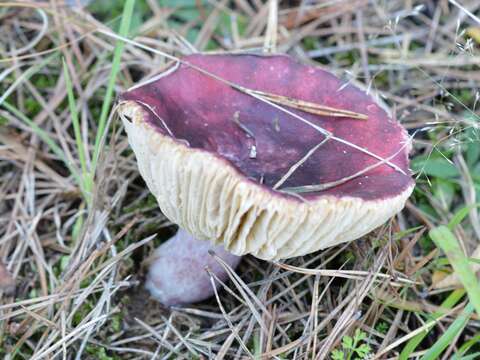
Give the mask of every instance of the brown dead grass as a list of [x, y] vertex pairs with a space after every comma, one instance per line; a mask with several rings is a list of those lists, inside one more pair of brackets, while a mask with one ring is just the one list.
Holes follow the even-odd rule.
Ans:
[[[418, 191], [403, 213], [370, 235], [355, 242], [276, 265], [246, 256], [238, 270], [212, 300], [186, 308], [165, 309], [150, 298], [142, 286], [145, 270], [154, 248], [172, 233], [172, 225], [160, 213], [140, 177], [120, 123], [114, 119], [97, 170], [92, 203], [87, 206], [71, 173], [40, 137], [17, 116], [0, 104], [0, 116], [9, 123], [0, 127], [0, 348], [2, 355], [20, 359], [67, 358], [199, 358], [326, 359], [341, 343], [342, 338], [360, 328], [367, 334], [373, 357], [394, 359], [413, 331], [425, 326], [422, 315], [438, 310], [444, 290], [431, 289], [436, 250], [428, 251], [418, 245], [423, 229], [407, 231], [420, 224], [424, 229], [449, 220], [453, 214], [435, 197], [428, 181], [420, 182]], [[409, 131], [421, 130], [414, 144], [415, 154], [428, 154], [460, 145], [465, 128], [475, 126], [469, 118], [478, 98], [456, 102], [452, 92], [465, 91], [479, 94], [478, 46], [461, 32], [466, 26], [479, 26], [465, 12], [445, 1], [326, 1], [311, 5], [306, 1], [281, 2], [278, 8], [258, 0], [210, 1], [197, 6], [198, 16], [174, 30], [165, 25], [176, 9], [162, 7], [154, 0], [145, 1], [146, 12], [134, 41], [176, 56], [204, 50], [213, 41], [219, 51], [285, 51], [308, 63], [324, 64], [347, 81], [358, 82], [371, 89], [392, 107], [394, 114]], [[59, 58], [27, 77], [29, 70], [55, 52], [64, 57], [72, 76], [84, 142], [92, 154], [95, 126], [108, 78], [114, 40], [97, 30], [111, 31], [84, 8], [73, 11], [55, 2], [25, 2], [0, 3], [0, 81], [3, 91], [10, 89], [9, 101], [50, 136], [70, 162], [79, 168], [79, 155], [72, 130], [72, 119], [66, 103], [67, 92]], [[159, 72], [167, 58], [126, 43], [116, 87], [117, 93]], [[475, 188], [459, 150], [455, 159], [461, 170], [462, 189], [456, 203], [475, 203]], [[476, 212], [456, 233], [469, 255], [479, 241]], [[441, 318], [420, 350], [428, 348], [455, 317], [456, 309]], [[230, 31], [223, 37], [215, 29], [223, 13], [230, 17]], [[460, 338], [464, 340], [478, 331], [478, 321], [472, 320]], [[436, 218], [423, 210], [421, 202], [428, 202], [440, 215]], [[199, 32], [193, 45], [186, 40], [189, 28]], [[464, 2], [469, 11], [479, 13], [480, 3]], [[444, 354], [446, 359], [457, 349], [454, 341]], [[238, 18], [245, 19], [243, 34], [239, 30]], [[47, 85], [42, 87], [38, 75], [44, 76]]]

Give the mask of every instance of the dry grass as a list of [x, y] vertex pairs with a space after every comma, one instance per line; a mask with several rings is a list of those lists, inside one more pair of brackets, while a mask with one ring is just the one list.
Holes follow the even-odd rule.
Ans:
[[[219, 358], [327, 359], [359, 328], [367, 335], [360, 343], [369, 345], [371, 358], [394, 359], [401, 353], [420, 359], [456, 320], [466, 317], [465, 325], [455, 332], [439, 358], [450, 359], [472, 340], [471, 354], [480, 349], [474, 338], [480, 333], [477, 315], [466, 315], [467, 301], [455, 278], [449, 277], [448, 287], [438, 285], [451, 268], [424, 231], [451, 221], [458, 210], [470, 205], [467, 218], [453, 229], [466, 255], [480, 257], [480, 229], [476, 206], [480, 184], [478, 113], [480, 73], [478, 1], [415, 1], [411, 0], [373, 1], [283, 1], [278, 5], [257, 0], [207, 1], [181, 1], [176, 4], [194, 3], [190, 9], [169, 7], [175, 1], [137, 0], [128, 41], [120, 53], [119, 74], [112, 78], [112, 61], [116, 39], [105, 34], [118, 30], [123, 2], [111, 2], [111, 9], [103, 11], [99, 5], [73, 10], [56, 1], [0, 2], [0, 350], [6, 359]], [[418, 188], [404, 212], [380, 229], [356, 242], [278, 264], [247, 257], [212, 300], [188, 308], [162, 309], [143, 289], [143, 278], [152, 250], [174, 232], [172, 225], [162, 215], [140, 177], [121, 126], [108, 106], [107, 136], [98, 136], [98, 125], [110, 81], [115, 94], [158, 73], [168, 60], [163, 54], [178, 56], [196, 51], [285, 51], [307, 63], [323, 64], [346, 80], [362, 84], [390, 105], [396, 118], [415, 136], [413, 154]], [[405, 344], [425, 332], [424, 341], [408, 352]], [[75, 100], [68, 104], [69, 83]], [[62, 69], [63, 57], [67, 72]]]

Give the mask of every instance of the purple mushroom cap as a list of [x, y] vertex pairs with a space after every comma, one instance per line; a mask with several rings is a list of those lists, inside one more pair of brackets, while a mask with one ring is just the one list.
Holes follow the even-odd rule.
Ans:
[[[142, 173], [166, 215], [196, 236], [223, 245], [237, 255], [251, 253], [262, 258], [272, 259], [296, 256], [359, 237], [381, 224], [402, 209], [414, 186], [408, 166], [409, 139], [405, 129], [395, 120], [366, 92], [317, 67], [301, 64], [289, 56], [231, 55], [198, 55], [187, 56], [156, 79], [122, 94], [124, 121]], [[276, 107], [220, 80], [215, 76], [249, 89], [367, 115], [367, 120], [344, 117], [323, 116], [286, 106], [282, 107], [306, 120], [309, 124]], [[322, 143], [326, 135], [314, 127], [324, 129], [343, 142], [331, 138]], [[154, 179], [172, 171], [177, 172], [162, 183]], [[200, 192], [203, 201], [186, 199], [195, 191]], [[296, 164], [300, 164], [278, 187], [274, 187]], [[193, 171], [186, 162], [193, 157], [198, 164]], [[319, 190], [315, 185], [339, 183]], [[179, 156], [174, 165], [165, 156]], [[210, 179], [208, 185], [198, 180], [198, 176]], [[339, 181], [360, 172], [361, 174], [347, 181]], [[321, 143], [319, 147], [306, 158], [307, 153]], [[348, 143], [367, 150], [362, 152]], [[379, 158], [389, 160], [379, 165]], [[170, 189], [159, 189], [160, 183]], [[217, 178], [223, 173], [223, 183]], [[193, 212], [201, 215], [197, 221]], [[144, 145], [133, 145], [142, 140]], [[150, 165], [156, 161], [156, 170]]]

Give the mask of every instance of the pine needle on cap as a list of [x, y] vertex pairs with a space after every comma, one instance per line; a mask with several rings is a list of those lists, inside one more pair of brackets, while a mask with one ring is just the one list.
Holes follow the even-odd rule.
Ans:
[[249, 91], [255, 94], [274, 103], [283, 105], [303, 111], [309, 113], [322, 116], [340, 117], [347, 118], [357, 119], [362, 120], [367, 120], [368, 116], [364, 114], [342, 109], [335, 108], [322, 105], [314, 103], [285, 96], [273, 94], [256, 90], [251, 90]]

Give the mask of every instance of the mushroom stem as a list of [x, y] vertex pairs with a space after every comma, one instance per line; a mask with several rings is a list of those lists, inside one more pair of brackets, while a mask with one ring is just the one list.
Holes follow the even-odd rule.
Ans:
[[226, 262], [231, 268], [235, 269], [242, 258], [225, 251], [223, 246], [214, 246], [208, 241], [197, 239], [184, 230], [180, 228], [174, 236], [155, 250], [154, 258], [150, 267], [146, 284], [146, 288], [150, 291], [151, 295], [166, 306], [179, 305], [184, 305], [201, 301], [211, 297], [214, 293], [209, 276], [205, 268], [207, 268], [222, 281], [228, 278], [227, 271], [208, 253], [212, 251]]

